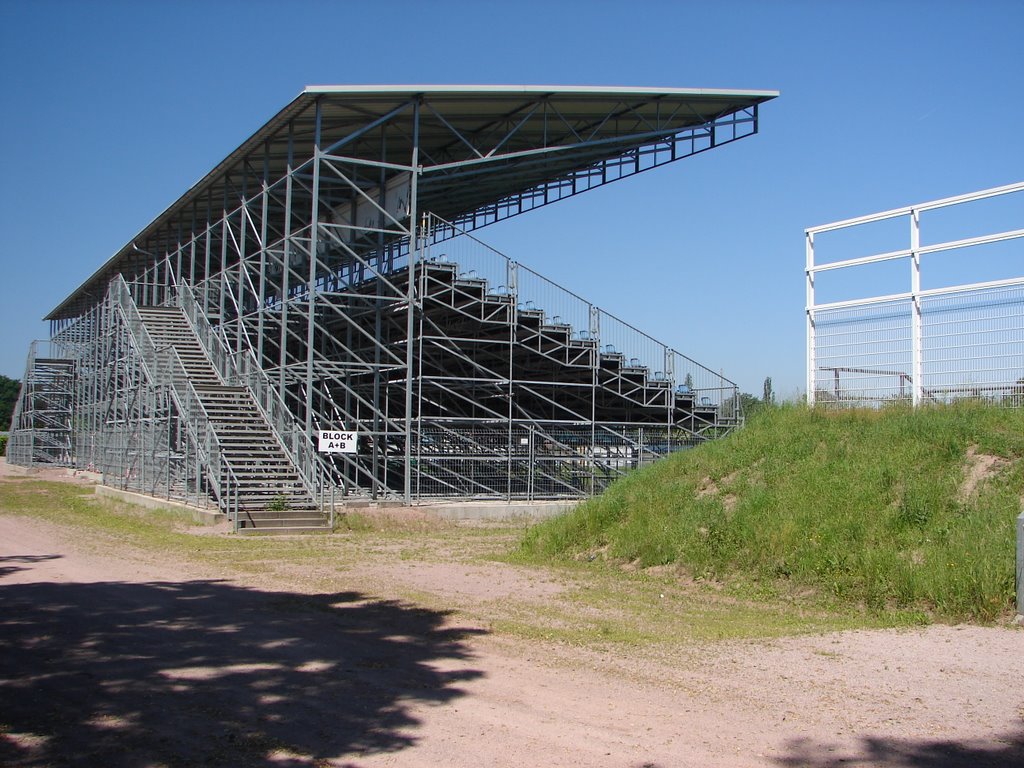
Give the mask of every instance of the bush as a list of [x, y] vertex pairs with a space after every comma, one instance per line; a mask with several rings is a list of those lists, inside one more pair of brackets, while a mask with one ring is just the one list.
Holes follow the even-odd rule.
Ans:
[[287, 511], [289, 508], [288, 500], [284, 495], [278, 494], [270, 500], [266, 507], [267, 511], [275, 511], [280, 512]]

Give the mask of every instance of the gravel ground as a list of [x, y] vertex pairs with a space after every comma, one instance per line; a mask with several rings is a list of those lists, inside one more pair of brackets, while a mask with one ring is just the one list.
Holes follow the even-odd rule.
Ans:
[[[530, 599], [541, 602], [560, 587], [505, 564], [441, 564], [404, 559], [394, 566], [360, 564], [360, 585], [378, 568], [380, 589], [317, 593], [297, 582], [267, 584], [260, 574], [218, 579], [173, 559], [85, 547], [72, 530], [23, 517], [0, 515], [0, 764], [13, 766], [73, 765], [448, 766], [918, 766], [930, 768], [1024, 765], [1024, 630], [1012, 627], [934, 626], [910, 630], [858, 631], [771, 640], [700, 644], [666, 657], [580, 649], [493, 634], [454, 613], [464, 601], [493, 600], [528, 590]], [[405, 582], [433, 595], [432, 609], [396, 598], [391, 589]]]

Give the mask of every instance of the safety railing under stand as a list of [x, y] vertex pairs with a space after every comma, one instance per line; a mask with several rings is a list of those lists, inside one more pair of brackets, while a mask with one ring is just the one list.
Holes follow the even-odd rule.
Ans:
[[714, 408], [718, 414], [709, 425], [720, 436], [743, 423], [738, 386], [723, 375], [686, 356], [490, 246], [456, 225], [431, 213], [425, 218], [423, 259], [428, 263], [457, 265], [459, 279], [482, 281], [492, 295], [509, 297], [520, 311], [540, 313], [545, 324], [567, 326], [575, 339], [592, 342], [603, 355], [619, 355], [633, 367], [646, 369], [652, 382], [661, 382], [675, 394], [692, 400], [696, 408]]
[[12, 464], [30, 467], [33, 462], [33, 451], [34, 431], [31, 424], [23, 423], [24, 418], [25, 402], [31, 395], [29, 385], [31, 375], [35, 366], [38, 345], [45, 342], [33, 341], [30, 346], [20, 392], [16, 401], [10, 424], [10, 434], [6, 451], [7, 461]]

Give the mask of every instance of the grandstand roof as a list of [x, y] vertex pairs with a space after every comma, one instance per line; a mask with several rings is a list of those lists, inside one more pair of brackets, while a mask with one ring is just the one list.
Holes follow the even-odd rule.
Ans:
[[[260, 191], [265, 180], [272, 183], [314, 157], [315, 150], [389, 169], [417, 165], [417, 208], [456, 222], [493, 208], [493, 221], [553, 201], [549, 191], [558, 187], [554, 200], [756, 132], [756, 106], [777, 96], [779, 92], [672, 88], [436, 85], [424, 86], [322, 86], [309, 86], [148, 225], [47, 316], [49, 320], [73, 316], [102, 295], [111, 276], [152, 261], [152, 254], [173, 244], [176, 230], [190, 231], [198, 211], [202, 217], [208, 209], [219, 214]], [[615, 164], [614, 178], [608, 178], [609, 163]]]

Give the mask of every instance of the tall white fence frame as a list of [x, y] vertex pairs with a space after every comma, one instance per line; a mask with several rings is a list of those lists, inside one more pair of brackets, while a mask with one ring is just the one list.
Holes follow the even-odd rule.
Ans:
[[[1004, 241], [1021, 240], [1024, 257], [1024, 228], [921, 246], [921, 213], [1024, 191], [1024, 181], [1007, 185], [817, 226], [805, 229], [806, 259], [807, 403], [825, 402], [836, 405], [860, 405], [892, 399], [911, 399], [915, 407], [928, 400], [948, 400], [962, 394], [997, 392], [999, 399], [1011, 394], [1017, 406], [1024, 403], [1024, 276], [921, 290], [921, 262], [929, 255]], [[1006, 305], [1014, 307], [1014, 313], [1002, 318], [1021, 339], [994, 342], [1012, 350], [998, 359], [1006, 375], [991, 386], [952, 386], [925, 370], [925, 352], [939, 357], [946, 349], [932, 344], [926, 348], [925, 324], [926, 303], [941, 307], [943, 300], [951, 303], [961, 297], [992, 297], [1003, 291]], [[815, 278], [820, 273], [891, 261], [908, 259], [910, 291], [828, 303], [816, 303]], [[909, 218], [909, 248], [819, 264], [815, 262], [815, 235], [901, 217]], [[855, 325], [874, 315], [880, 317], [910, 314], [907, 327], [875, 325], [877, 340], [857, 331]], [[864, 387], [860, 392], [841, 389], [843, 375], [864, 378], [886, 377], [897, 384], [886, 389], [884, 398], [877, 396], [882, 387]], [[909, 347], [909, 371], [877, 360], [885, 343], [892, 349]], [[847, 326], [842, 343], [820, 337], [819, 326], [827, 323], [833, 327]], [[947, 331], [939, 337], [960, 337], [971, 334], [961, 331]], [[894, 338], [893, 329], [909, 331], [909, 337]], [[1005, 364], [1020, 357], [1014, 367]], [[826, 354], [825, 340], [833, 351]], [[958, 346], [965, 346], [961, 337]]]

